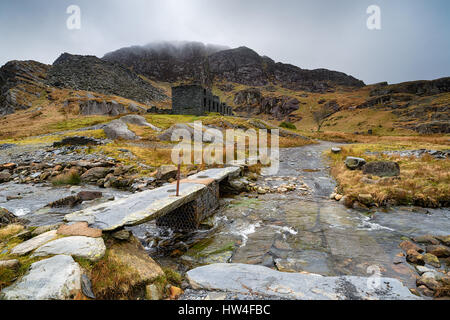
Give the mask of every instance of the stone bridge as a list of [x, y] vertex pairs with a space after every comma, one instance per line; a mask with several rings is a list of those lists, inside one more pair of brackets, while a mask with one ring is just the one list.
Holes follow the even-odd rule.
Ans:
[[228, 180], [238, 177], [242, 171], [240, 167], [234, 166], [223, 168], [206, 170], [189, 177], [180, 182], [180, 195], [176, 197], [176, 184], [165, 185], [159, 188], [134, 194], [128, 197], [102, 204], [69, 214], [64, 217], [67, 222], [86, 221], [90, 226], [107, 231], [112, 231], [127, 226], [138, 225], [152, 220], [156, 220], [157, 225], [170, 227], [176, 230], [193, 230], [197, 229], [201, 221], [210, 216], [218, 206], [221, 185], [226, 184]]

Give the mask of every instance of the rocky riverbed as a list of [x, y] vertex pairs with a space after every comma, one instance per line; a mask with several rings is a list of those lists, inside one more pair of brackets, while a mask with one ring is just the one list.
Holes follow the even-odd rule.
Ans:
[[[413, 293], [425, 298], [434, 296], [448, 279], [449, 261], [446, 251], [450, 224], [450, 211], [446, 209], [426, 209], [410, 207], [365, 210], [349, 209], [329, 197], [336, 187], [323, 154], [338, 144], [323, 142], [316, 145], [281, 150], [280, 170], [274, 175], [261, 176], [250, 174], [233, 182], [228, 194], [223, 194], [220, 207], [215, 215], [204, 222], [198, 231], [181, 233], [158, 227], [152, 222], [128, 228], [140, 240], [148, 254], [164, 267], [175, 270], [186, 277], [181, 287], [186, 291], [181, 299], [324, 299], [414, 299]], [[98, 183], [98, 179], [82, 186], [58, 187], [40, 179], [41, 173], [28, 182], [21, 179], [21, 172], [15, 166], [6, 168], [11, 175], [10, 181], [0, 185], [0, 205], [34, 226], [60, 225], [64, 215], [116, 198], [126, 197], [137, 190], [118, 190]], [[46, 168], [33, 168], [33, 162], [37, 165], [46, 161], [34, 161], [26, 167], [28, 177], [38, 170], [53, 172], [56, 165], [62, 166], [55, 176], [64, 171], [68, 165], [77, 167], [77, 162], [92, 163], [92, 159], [73, 159], [63, 165], [62, 158]], [[269, 290], [261, 289], [269, 285], [265, 279], [254, 278], [246, 282], [241, 280], [253, 273], [267, 274], [270, 280]], [[107, 172], [113, 176], [119, 165], [112, 159], [100, 159], [111, 164]], [[421, 246], [413, 252], [404, 249], [405, 240]], [[378, 288], [372, 290], [368, 282], [373, 278], [383, 280]], [[162, 168], [160, 178], [169, 179], [173, 168]], [[94, 168], [106, 168], [104, 164], [82, 169], [82, 175]], [[72, 268], [72, 261], [63, 261], [68, 268]], [[249, 290], [238, 290], [236, 286], [249, 287]], [[69, 202], [59, 206], [61, 199]], [[35, 148], [26, 152], [41, 152]], [[82, 195], [92, 195], [81, 201]], [[16, 146], [9, 146], [8, 150], [15, 150]], [[438, 263], [431, 255], [437, 256]], [[211, 267], [197, 269], [206, 265]]]

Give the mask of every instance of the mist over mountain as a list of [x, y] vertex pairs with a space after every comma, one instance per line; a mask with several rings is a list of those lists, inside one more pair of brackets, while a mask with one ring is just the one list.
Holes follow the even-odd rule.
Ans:
[[232, 49], [216, 45], [208, 45], [198, 42], [161, 42], [147, 45], [124, 48], [106, 54], [103, 59], [107, 61], [119, 63], [132, 69], [137, 73], [156, 81], [172, 82], [185, 81], [194, 81], [210, 86], [216, 81], [227, 81], [254, 86], [264, 86], [270, 83], [278, 84], [290, 89], [317, 92], [324, 92], [338, 85], [358, 88], [364, 86], [364, 82], [344, 73], [325, 69], [307, 70], [292, 65], [276, 62], [267, 56], [261, 56], [251, 48], [241, 47]]

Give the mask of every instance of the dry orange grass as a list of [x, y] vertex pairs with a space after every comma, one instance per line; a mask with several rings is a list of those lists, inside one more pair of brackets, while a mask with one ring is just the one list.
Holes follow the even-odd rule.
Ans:
[[[383, 206], [389, 203], [403, 205], [414, 205], [426, 207], [450, 206], [450, 160], [436, 160], [430, 156], [425, 156], [421, 158], [392, 156], [369, 156], [365, 154], [363, 145], [356, 145], [356, 146], [344, 148], [342, 153], [338, 155], [330, 154], [333, 163], [331, 172], [338, 182], [338, 188], [340, 193], [347, 195], [351, 198], [357, 199], [359, 194], [371, 194], [377, 206]], [[363, 181], [364, 176], [362, 171], [351, 171], [346, 168], [344, 161], [347, 156], [356, 156], [365, 158], [367, 161], [384, 160], [395, 161], [399, 163], [401, 170], [401, 174], [399, 178], [383, 178], [371, 177], [377, 181], [377, 184], [368, 184]]]

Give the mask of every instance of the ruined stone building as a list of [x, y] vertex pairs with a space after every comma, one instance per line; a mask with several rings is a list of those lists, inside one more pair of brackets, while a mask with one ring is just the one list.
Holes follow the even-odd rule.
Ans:
[[225, 103], [221, 102], [218, 96], [213, 95], [210, 90], [199, 85], [184, 85], [180, 86], [172, 87], [172, 114], [195, 115], [200, 116], [210, 112], [219, 113], [223, 115], [233, 115], [232, 108]]

